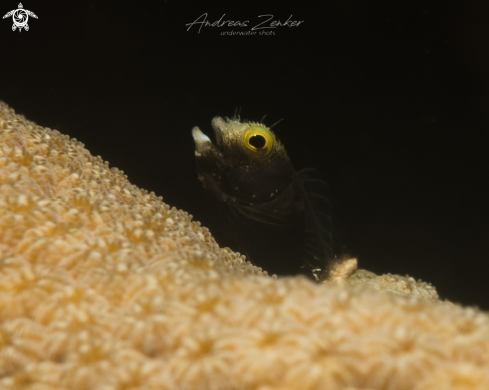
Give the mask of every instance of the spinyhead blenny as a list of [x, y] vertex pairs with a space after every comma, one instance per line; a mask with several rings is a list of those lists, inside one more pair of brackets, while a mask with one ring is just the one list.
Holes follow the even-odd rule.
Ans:
[[314, 280], [327, 280], [329, 270], [328, 265], [333, 257], [330, 210], [329, 200], [324, 196], [326, 186], [315, 170], [295, 171], [283, 146], [272, 131], [262, 123], [242, 122], [238, 119], [224, 119], [216, 116], [212, 121], [215, 138], [215, 143], [196, 126], [192, 132], [196, 145], [195, 150], [199, 179], [210, 195], [211, 206], [224, 234], [234, 243], [232, 249], [246, 255], [250, 262], [262, 268], [270, 274], [285, 275], [303, 274]]

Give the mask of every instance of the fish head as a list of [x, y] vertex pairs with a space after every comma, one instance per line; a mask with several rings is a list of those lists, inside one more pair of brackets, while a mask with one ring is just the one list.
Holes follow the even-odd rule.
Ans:
[[267, 201], [276, 196], [293, 181], [294, 170], [284, 148], [272, 131], [264, 124], [252, 122], [241, 122], [236, 119], [224, 119], [216, 116], [212, 121], [215, 143], [198, 128], [194, 127], [192, 134], [196, 145], [195, 152], [199, 174], [199, 178], [204, 186], [223, 199], [231, 198], [250, 203], [259, 203]]

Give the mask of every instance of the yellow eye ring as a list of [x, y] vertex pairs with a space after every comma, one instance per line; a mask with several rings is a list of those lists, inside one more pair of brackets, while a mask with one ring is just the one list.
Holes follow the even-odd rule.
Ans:
[[254, 126], [247, 129], [243, 134], [241, 141], [242, 148], [246, 154], [254, 158], [259, 159], [265, 158], [272, 150], [274, 140], [269, 130], [263, 127]]

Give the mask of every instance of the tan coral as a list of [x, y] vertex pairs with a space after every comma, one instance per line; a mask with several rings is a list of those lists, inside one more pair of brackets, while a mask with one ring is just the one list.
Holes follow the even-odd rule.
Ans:
[[315, 284], [301, 277], [274, 279], [229, 249], [219, 247], [207, 229], [192, 221], [192, 217], [163, 203], [161, 198], [132, 186], [123, 173], [90, 154], [80, 142], [28, 121], [0, 103], [0, 389], [198, 389], [407, 389], [428, 390], [442, 388], [488, 389], [489, 316], [480, 311], [438, 301], [435, 289], [426, 283], [395, 275], [378, 276], [356, 268], [355, 260], [338, 264], [337, 280], [350, 282]]

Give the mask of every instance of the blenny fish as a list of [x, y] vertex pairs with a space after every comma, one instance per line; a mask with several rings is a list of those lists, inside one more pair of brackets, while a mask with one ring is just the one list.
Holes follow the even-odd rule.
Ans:
[[222, 230], [235, 245], [231, 248], [245, 255], [250, 262], [271, 274], [281, 276], [302, 274], [316, 281], [326, 280], [333, 260], [332, 235], [329, 200], [323, 195], [327, 188], [317, 171], [310, 169], [295, 172], [284, 147], [270, 129], [262, 123], [248, 122], [241, 123], [239, 118], [225, 119], [216, 116], [212, 121], [216, 144], [197, 127], [193, 128], [192, 133], [195, 143], [195, 153], [199, 179], [210, 196], [211, 206], [221, 225]]

